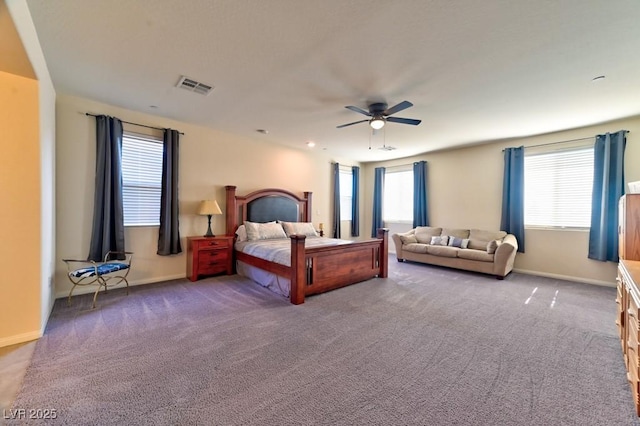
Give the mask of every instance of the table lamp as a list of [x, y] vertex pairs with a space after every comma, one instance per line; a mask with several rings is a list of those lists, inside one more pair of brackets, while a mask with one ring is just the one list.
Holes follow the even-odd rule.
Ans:
[[212, 237], [216, 236], [212, 233], [211, 224], [211, 216], [215, 214], [215, 215], [222, 214], [222, 212], [216, 200], [203, 200], [200, 204], [198, 210], [198, 215], [204, 215], [208, 216], [208, 228], [207, 233], [203, 236], [208, 237]]

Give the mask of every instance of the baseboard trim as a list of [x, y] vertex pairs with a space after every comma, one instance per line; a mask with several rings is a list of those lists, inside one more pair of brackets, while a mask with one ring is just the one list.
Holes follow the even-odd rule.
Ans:
[[[156, 277], [134, 281], [129, 281], [130, 287], [141, 285], [151, 284], [160, 282], [173, 280], [186, 278], [186, 274], [179, 274], [177, 275], [171, 275], [160, 277]], [[95, 286], [83, 286], [85, 287], [78, 286], [74, 291], [73, 295], [79, 295], [83, 294], [94, 293], [97, 287]], [[69, 289], [64, 291], [56, 291], [55, 298], [57, 299], [64, 298], [68, 297], [68, 293]], [[113, 288], [121, 288], [119, 286]]]
[[575, 282], [585, 283], [602, 286], [609, 287], [616, 287], [616, 282], [610, 282], [579, 277], [576, 277], [557, 274], [536, 271], [520, 269], [513, 269], [513, 271], [524, 274], [544, 277], [558, 279]]
[[4, 347], [27, 342], [39, 339], [43, 334], [38, 331], [29, 332], [7, 337], [3, 338], [0, 338], [0, 347]]

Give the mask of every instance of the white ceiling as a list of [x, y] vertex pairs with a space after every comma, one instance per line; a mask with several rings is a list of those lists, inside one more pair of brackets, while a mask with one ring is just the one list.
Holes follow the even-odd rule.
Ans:
[[[27, 0], [56, 91], [263, 140], [306, 149], [306, 141], [315, 141], [317, 150], [325, 149], [334, 157], [365, 161], [392, 159], [449, 147], [568, 129], [640, 114], [640, 0], [630, 0], [176, 0]], [[394, 115], [423, 120], [419, 126], [389, 123], [373, 136], [366, 122], [338, 130], [335, 126], [367, 118], [343, 107], [352, 105], [365, 109], [372, 101], [385, 101], [391, 106], [408, 99], [415, 106]], [[216, 87], [207, 97], [174, 87], [182, 75]], [[592, 83], [594, 76], [606, 75], [606, 79]], [[379, 150], [382, 145], [396, 147], [394, 151]], [[267, 136], [256, 132], [257, 128], [269, 130]]]

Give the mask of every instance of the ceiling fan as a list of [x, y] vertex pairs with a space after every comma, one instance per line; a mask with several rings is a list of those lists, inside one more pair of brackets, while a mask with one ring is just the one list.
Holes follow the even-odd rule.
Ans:
[[387, 104], [383, 102], [379, 102], [370, 104], [367, 111], [355, 106], [346, 106], [346, 108], [364, 115], [371, 117], [372, 118], [357, 121], [337, 126], [337, 128], [341, 128], [364, 122], [368, 122], [373, 129], [377, 130], [382, 128], [387, 121], [397, 123], [413, 125], [417, 125], [421, 123], [421, 120], [405, 118], [391, 117], [391, 115], [413, 106], [412, 102], [404, 101], [390, 108], [387, 108]]

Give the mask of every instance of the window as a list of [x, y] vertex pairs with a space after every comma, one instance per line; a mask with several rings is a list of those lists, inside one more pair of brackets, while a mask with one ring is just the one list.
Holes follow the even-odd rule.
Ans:
[[413, 222], [413, 170], [411, 168], [392, 171], [386, 169], [385, 174], [383, 202], [383, 218], [384, 222]]
[[340, 170], [339, 175], [340, 183], [340, 217], [341, 221], [352, 221], [352, 208], [353, 190], [352, 186], [353, 180], [352, 172], [349, 168], [349, 170]]
[[593, 166], [594, 156], [593, 147], [583, 147], [525, 156], [525, 226], [564, 227], [589, 228], [591, 219], [591, 206], [593, 179]]
[[152, 137], [128, 133], [123, 134], [122, 153], [124, 226], [158, 226], [160, 209], [163, 154], [163, 144], [161, 140]]

